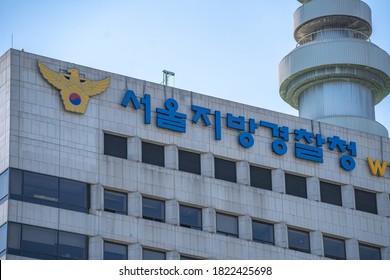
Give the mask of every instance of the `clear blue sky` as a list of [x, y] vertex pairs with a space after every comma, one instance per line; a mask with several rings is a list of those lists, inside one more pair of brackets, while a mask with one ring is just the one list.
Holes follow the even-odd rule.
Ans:
[[[162, 70], [166, 69], [177, 73], [174, 82], [176, 87], [298, 116], [297, 111], [284, 102], [279, 96], [278, 67], [279, 61], [295, 47], [293, 36], [293, 13], [301, 4], [295, 0], [148, 0], [88, 0], [80, 1], [72, 0], [64, 1], [42, 0], [1, 0], [0, 11], [0, 54], [12, 47], [12, 34], [14, 48], [58, 59], [158, 83], [162, 82]], [[371, 41], [390, 53], [390, 0], [364, 0], [372, 9], [374, 30]], [[390, 95], [376, 107], [376, 119], [390, 130]]]

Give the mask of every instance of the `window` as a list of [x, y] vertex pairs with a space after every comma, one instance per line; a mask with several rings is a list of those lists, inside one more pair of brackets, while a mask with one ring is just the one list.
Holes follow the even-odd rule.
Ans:
[[320, 184], [320, 189], [321, 201], [327, 203], [342, 206], [341, 186], [321, 181]]
[[0, 257], [4, 255], [6, 253], [7, 241], [7, 222], [0, 227]]
[[201, 259], [192, 256], [184, 255], [180, 255], [180, 260], [199, 260]]
[[217, 233], [220, 234], [228, 236], [237, 237], [239, 236], [238, 231], [238, 219], [236, 216], [226, 215], [228, 214], [217, 213], [216, 216], [216, 223]]
[[364, 191], [356, 189], [355, 190], [355, 196], [356, 210], [358, 210], [370, 213], [377, 214], [377, 207], [376, 194], [374, 193]]
[[372, 246], [361, 244], [359, 244], [359, 255], [361, 260], [381, 260], [381, 252], [380, 248]]
[[4, 198], [8, 195], [9, 187], [9, 173], [8, 168], [7, 170], [3, 172], [0, 176], [0, 203], [2, 203]]
[[146, 219], [155, 221], [164, 222], [165, 220], [165, 203], [166, 202], [158, 200], [144, 197], [142, 199], [142, 208], [143, 218]]
[[127, 138], [125, 137], [114, 135], [104, 133], [104, 154], [107, 155], [116, 157], [124, 159], [127, 159]]
[[201, 163], [200, 154], [195, 153], [182, 150], [179, 150], [179, 170], [200, 175], [201, 173]]
[[165, 147], [160, 145], [144, 142], [142, 142], [142, 162], [145, 163], [151, 164], [163, 167], [165, 166], [164, 148]]
[[166, 253], [164, 252], [148, 249], [143, 248], [143, 260], [165, 260], [166, 258]]
[[253, 241], [270, 244], [274, 244], [274, 228], [273, 224], [253, 220], [252, 223], [252, 229]]
[[125, 193], [116, 192], [107, 190], [104, 190], [104, 211], [121, 214], [127, 214], [127, 194]]
[[268, 190], [272, 190], [272, 179], [271, 170], [254, 166], [250, 165], [250, 184], [251, 186], [259, 188]]
[[299, 230], [289, 228], [288, 231], [288, 235], [289, 249], [305, 252], [310, 253], [310, 243], [309, 232], [307, 232]]
[[236, 182], [236, 163], [232, 161], [216, 158], [214, 159], [215, 165], [215, 178], [232, 182]]
[[340, 259], [345, 260], [346, 258], [345, 245], [345, 241], [343, 240], [325, 236], [323, 237], [324, 255], [325, 257], [335, 259]]
[[40, 204], [87, 213], [89, 208], [89, 191], [88, 184], [82, 182], [31, 172], [14, 169], [10, 169], [10, 197], [13, 199], [25, 201], [32, 203]]
[[128, 249], [127, 245], [113, 243], [111, 242], [106, 242], [105, 240], [104, 245], [104, 260], [127, 260], [128, 258]]
[[190, 228], [195, 229], [202, 230], [202, 210], [198, 208], [191, 207], [183, 205], [180, 205], [180, 224], [181, 226]]
[[306, 198], [307, 198], [306, 179], [307, 178], [286, 173], [285, 175], [286, 193], [287, 194], [299, 197]]
[[88, 258], [87, 254], [88, 250], [87, 243], [87, 236], [73, 233], [65, 232], [46, 228], [14, 223], [9, 223], [8, 242], [8, 253], [32, 258], [43, 259], [72, 259], [79, 260]]
[[72, 180], [60, 178], [59, 183], [59, 207], [62, 208], [81, 212], [88, 213], [89, 196], [88, 189], [88, 184]]

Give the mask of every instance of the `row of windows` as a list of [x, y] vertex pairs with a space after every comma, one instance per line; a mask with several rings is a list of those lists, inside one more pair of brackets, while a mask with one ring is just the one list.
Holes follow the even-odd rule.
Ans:
[[7, 232], [7, 254], [17, 255], [31, 258], [52, 260], [50, 259], [64, 259], [83, 260], [88, 259], [88, 236], [79, 234], [34, 226], [10, 222], [2, 227], [5, 227], [4, 234]]
[[[202, 209], [190, 206], [180, 204], [179, 208], [180, 226], [202, 231], [203, 226], [202, 221]], [[142, 197], [142, 218], [160, 222], [165, 222], [165, 201], [146, 197]], [[216, 233], [219, 234], [239, 238], [239, 232], [238, 217], [233, 215], [217, 212], [216, 215]], [[274, 224], [257, 220], [252, 220], [252, 241], [275, 245], [274, 234]], [[297, 250], [310, 253], [310, 235], [308, 231], [299, 230], [292, 228], [288, 228], [288, 237], [289, 249]], [[324, 236], [323, 240], [324, 250], [324, 256], [336, 259], [346, 259], [345, 250], [345, 240]], [[107, 201], [111, 206], [109, 211], [121, 214], [127, 214], [127, 194], [105, 190], [104, 201], [106, 205]], [[360, 245], [361, 259], [380, 259], [380, 248], [363, 245]], [[116, 204], [112, 204], [111, 198], [113, 195], [117, 197], [121, 197]]]
[[[104, 142], [105, 140], [104, 153], [107, 155], [116, 156], [127, 159], [127, 138], [109, 134], [104, 134]], [[142, 162], [164, 167], [164, 146], [146, 142], [142, 142]], [[179, 149], [178, 155], [179, 157], [179, 170], [200, 175], [201, 171], [200, 154]], [[250, 185], [261, 189], [272, 190], [272, 177], [271, 170], [252, 165], [250, 165]], [[237, 182], [236, 171], [236, 162], [215, 157], [214, 162], [215, 178], [232, 182]], [[307, 198], [307, 186], [305, 177], [285, 173], [285, 182], [286, 194], [304, 198]], [[341, 185], [320, 181], [320, 191], [321, 201], [327, 203], [335, 205], [342, 206]], [[377, 214], [377, 207], [376, 194], [371, 192], [364, 191], [356, 189], [355, 192], [356, 209], [370, 213]]]
[[1, 193], [5, 196], [9, 193], [10, 198], [13, 199], [60, 208], [87, 213], [89, 209], [89, 189], [88, 184], [81, 182], [38, 173], [20, 170], [11, 168], [11, 169], [5, 171], [0, 177], [1, 185]]
[[[88, 259], [88, 236], [84, 235], [50, 229], [28, 225], [10, 222], [0, 227], [0, 252], [2, 256], [6, 250], [8, 254], [18, 255], [38, 259], [70, 259], [79, 260]], [[288, 228], [288, 237], [289, 249], [310, 253], [310, 236], [308, 232], [292, 228]], [[335, 259], [346, 259], [345, 240], [327, 236], [323, 236], [324, 256]], [[107, 260], [124, 260], [128, 258], [128, 245], [105, 241], [103, 258]], [[273, 224], [257, 221], [253, 221], [253, 227], [254, 241], [258, 241], [267, 243], [274, 244]], [[380, 248], [359, 243], [359, 255], [361, 260], [381, 260], [381, 255]], [[143, 248], [142, 258], [146, 260], [159, 260], [166, 259], [166, 253], [161, 251]], [[229, 235], [236, 230], [236, 221], [230, 220], [234, 216], [217, 216], [217, 217], [223, 225], [223, 223], [231, 224], [231, 228], [226, 228], [226, 224], [221, 227], [227, 230]], [[187, 256], [181, 256], [181, 259], [194, 259]]]

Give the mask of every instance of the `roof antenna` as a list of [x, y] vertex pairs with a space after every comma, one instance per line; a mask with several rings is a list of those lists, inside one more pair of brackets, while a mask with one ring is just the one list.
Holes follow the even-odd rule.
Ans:
[[170, 76], [174, 77], [175, 75], [175, 73], [167, 70], [163, 70], [163, 80], [162, 84], [165, 84], [163, 85], [168, 86], [168, 80]]

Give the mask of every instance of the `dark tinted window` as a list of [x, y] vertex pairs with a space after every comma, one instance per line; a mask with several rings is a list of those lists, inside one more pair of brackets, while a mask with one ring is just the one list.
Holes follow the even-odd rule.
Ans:
[[183, 205], [180, 205], [180, 225], [184, 227], [187, 227], [195, 229], [202, 230], [202, 210], [198, 208], [191, 207]]
[[13, 169], [10, 169], [10, 195], [12, 199], [27, 201], [33, 203], [40, 204], [87, 213], [89, 209], [89, 188], [88, 184], [81, 182], [32, 172]]
[[381, 260], [381, 252], [380, 248], [377, 247], [360, 244], [359, 245], [359, 255], [361, 260]]
[[35, 203], [41, 203], [52, 206], [58, 206], [58, 178], [56, 177], [41, 174], [25, 171], [24, 170], [23, 183], [23, 193], [25, 200]]
[[306, 178], [304, 177], [294, 175], [285, 173], [286, 194], [287, 194], [304, 198], [308, 198], [307, 197]]
[[125, 159], [127, 159], [127, 139], [128, 138], [115, 135], [107, 134], [105, 132], [104, 137], [104, 154]]
[[87, 212], [89, 203], [88, 202], [88, 198], [89, 194], [88, 190], [88, 184], [81, 182], [76, 181], [67, 179], [63, 179], [61, 178], [59, 182], [60, 183], [59, 190], [59, 203], [60, 203], [59, 207], [72, 210], [83, 212]]
[[252, 221], [252, 225], [253, 241], [259, 242], [263, 243], [274, 244], [274, 228], [273, 224], [257, 221]]
[[127, 260], [128, 250], [128, 249], [127, 245], [119, 244], [108, 242], [104, 242], [104, 260]]
[[127, 214], [127, 195], [128, 194], [124, 193], [117, 192], [106, 190], [104, 192], [104, 210], [110, 212], [122, 214]]
[[143, 218], [146, 219], [163, 222], [165, 221], [165, 203], [166, 202], [158, 200], [144, 197], [142, 199], [142, 206]]
[[21, 224], [9, 223], [8, 242], [8, 253], [10, 254], [19, 255], [32, 258], [41, 259], [88, 259], [88, 244], [87, 246], [88, 236], [77, 234], [39, 227]]
[[83, 260], [88, 259], [87, 252], [87, 243], [88, 241], [87, 236], [73, 233], [59, 231], [58, 236], [59, 243], [58, 244], [58, 259], [66, 259]]
[[143, 260], [165, 260], [166, 258], [166, 253], [164, 252], [147, 249], [143, 249]]
[[0, 257], [4, 255], [6, 251], [7, 243], [7, 225], [5, 222], [0, 228]]
[[323, 238], [324, 252], [324, 256], [329, 258], [338, 259], [346, 259], [345, 245], [345, 241], [343, 240], [324, 236]]
[[355, 190], [355, 194], [356, 210], [364, 211], [370, 213], [377, 214], [377, 207], [376, 194], [374, 193], [364, 191], [356, 189]]
[[271, 170], [254, 166], [250, 166], [250, 184], [251, 186], [261, 188], [261, 189], [272, 190], [272, 181]]
[[321, 201], [327, 203], [342, 206], [341, 187], [338, 185], [320, 181], [320, 187]]
[[214, 159], [215, 165], [215, 178], [232, 182], [236, 182], [237, 181], [236, 176], [236, 163], [232, 161], [216, 158]]
[[179, 150], [179, 170], [196, 174], [201, 174], [201, 165], [200, 154], [195, 153], [181, 150]]
[[8, 188], [9, 182], [9, 171], [7, 170], [0, 175], [0, 203], [4, 197], [5, 198], [8, 195], [9, 187]]
[[164, 146], [159, 145], [145, 142], [142, 142], [142, 162], [145, 163], [151, 164], [163, 167], [165, 166], [164, 161], [165, 161], [164, 152]]
[[237, 237], [238, 237], [238, 219], [236, 216], [226, 215], [228, 214], [217, 213], [216, 216], [216, 225], [217, 233], [220, 234], [228, 236]]
[[288, 235], [289, 249], [291, 249], [305, 252], [310, 253], [310, 243], [309, 232], [302, 231], [288, 228]]

